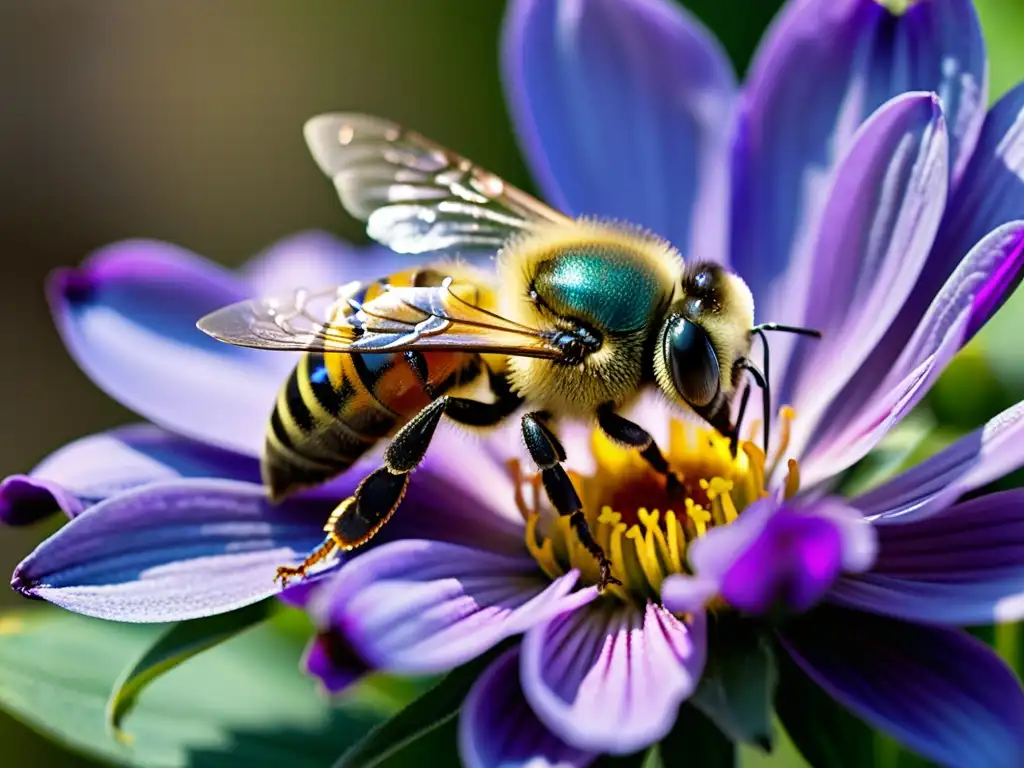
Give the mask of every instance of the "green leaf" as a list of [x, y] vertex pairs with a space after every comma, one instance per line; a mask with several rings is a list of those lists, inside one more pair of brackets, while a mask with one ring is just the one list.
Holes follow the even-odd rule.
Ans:
[[915, 458], [937, 426], [936, 419], [927, 408], [919, 407], [913, 411], [892, 430], [885, 437], [870, 453], [856, 464], [844, 477], [840, 488], [842, 495], [850, 497], [867, 491], [893, 476]]
[[695, 766], [713, 766], [717, 768], [725, 768], [736, 765], [736, 750], [734, 745], [711, 720], [695, 707], [685, 703], [681, 708], [674, 729], [657, 745], [651, 750], [649, 760], [651, 765], [645, 764], [644, 768], [691, 768]]
[[780, 651], [777, 655], [780, 679], [775, 698], [776, 711], [791, 740], [808, 763], [816, 768], [862, 768], [876, 765], [875, 736], [870, 728], [836, 702], [798, 667], [786, 652]]
[[778, 677], [771, 643], [763, 634], [745, 621], [719, 621], [713, 631], [714, 635], [707, 643], [711, 653], [697, 690], [691, 699], [692, 703], [717, 725], [725, 735], [735, 742], [753, 744], [767, 752], [771, 752], [773, 741], [773, 700]]
[[138, 657], [169, 629], [166, 625], [131, 625], [95, 620], [54, 609], [13, 614], [0, 618], [0, 707], [65, 745], [120, 765], [168, 768], [222, 764], [321, 768], [382, 720], [382, 713], [355, 695], [335, 708], [316, 692], [314, 684], [298, 671], [302, 646], [265, 625], [227, 641], [161, 677], [140, 692], [132, 718], [132, 734], [128, 745], [114, 740], [105, 729], [107, 696], [128, 660]]
[[456, 721], [459, 710], [472, 685], [501, 650], [494, 650], [452, 671], [425, 693], [396, 715], [378, 726], [350, 749], [335, 763], [334, 768], [373, 768], [386, 765], [391, 767], [393, 759], [403, 765], [417, 765], [405, 762], [401, 755], [419, 754], [422, 747], [416, 745], [420, 740], [440, 738], [434, 731], [452, 726]]
[[274, 611], [276, 601], [266, 600], [236, 611], [172, 625], [131, 667], [126, 669], [115, 685], [107, 706], [107, 725], [116, 738], [123, 741], [127, 735], [120, 730], [121, 723], [134, 706], [139, 695], [146, 686], [187, 660], [265, 621]]

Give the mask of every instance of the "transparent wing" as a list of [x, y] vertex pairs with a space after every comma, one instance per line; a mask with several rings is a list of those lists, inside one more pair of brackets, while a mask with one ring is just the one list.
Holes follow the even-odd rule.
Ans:
[[366, 221], [370, 237], [400, 253], [439, 252], [443, 254], [495, 253], [514, 233], [532, 228], [539, 223], [566, 222], [568, 218], [466, 159], [416, 133], [385, 120], [360, 114], [334, 113], [314, 117], [305, 124], [305, 138], [318, 165], [334, 182], [344, 206], [354, 217]]
[[478, 290], [476, 286], [446, 278], [441, 285], [426, 287], [403, 287], [383, 286], [383, 292], [362, 303], [367, 286], [354, 283], [314, 292], [299, 290], [287, 296], [239, 302], [216, 311], [198, 321], [198, 328], [218, 340], [235, 345], [265, 349], [361, 353], [400, 351], [408, 349], [477, 351], [536, 357], [558, 358], [562, 352], [541, 332], [514, 322], [477, 306]]

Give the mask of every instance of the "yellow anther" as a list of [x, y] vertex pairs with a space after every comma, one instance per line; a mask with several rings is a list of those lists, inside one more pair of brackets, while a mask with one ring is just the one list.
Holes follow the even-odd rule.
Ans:
[[[664, 478], [655, 473], [636, 452], [616, 445], [596, 431], [592, 441], [596, 466], [591, 476], [570, 475], [584, 505], [584, 513], [593, 536], [609, 558], [614, 576], [623, 584], [607, 586], [604, 597], [640, 604], [658, 597], [660, 586], [668, 575], [688, 572], [687, 551], [689, 544], [716, 526], [733, 523], [748, 505], [768, 494], [765, 453], [752, 442], [742, 441], [735, 456], [729, 439], [708, 428], [673, 421], [666, 458], [684, 490], [682, 498], [668, 497]], [[597, 563], [566, 518], [552, 515], [537, 477], [524, 481], [518, 477], [519, 465], [510, 462], [510, 471], [518, 479], [516, 501], [526, 518], [526, 542], [529, 551], [546, 574], [554, 578], [574, 568], [581, 572], [581, 584], [595, 584], [600, 576]], [[799, 489], [799, 468], [791, 461], [783, 490], [788, 498]], [[780, 412], [782, 450], [788, 445], [792, 408]]]

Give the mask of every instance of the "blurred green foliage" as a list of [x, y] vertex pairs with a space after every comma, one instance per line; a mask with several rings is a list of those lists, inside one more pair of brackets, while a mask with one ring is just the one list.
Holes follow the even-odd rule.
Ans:
[[[229, 64], [224, 72], [194, 71], [183, 49], [148, 90], [157, 105], [168, 99], [170, 127], [155, 126], [164, 170], [175, 167], [175, 153], [211, 153], [198, 139], [222, 133], [213, 177], [225, 175], [239, 158], [277, 152], [273, 146], [254, 149], [228, 115], [233, 108], [249, 120], [289, 121], [282, 135], [299, 135], [291, 115], [344, 106], [382, 113], [412, 124], [503, 173], [514, 183], [533, 188], [509, 128], [497, 74], [497, 40], [502, 4], [470, 2], [340, 3], [300, 0], [286, 5], [237, 6], [238, 13], [203, 24], [207, 6], [191, 4], [195, 19], [184, 25], [165, 2], [139, 7], [153, 25], [185, 29], [223, 44], [227, 63], [236, 52], [268, 64], [254, 76], [276, 82], [277, 100], [253, 102], [252, 71]], [[377, 679], [332, 709], [297, 671], [301, 644], [311, 628], [297, 612], [235, 639], [179, 668], [145, 690], [125, 727], [136, 737], [131, 748], [115, 742], [103, 728], [105, 706], [115, 680], [162, 629], [105, 624], [44, 609], [0, 617], [0, 704], [29, 725], [0, 714], [0, 738], [6, 759], [18, 764], [88, 766], [92, 763], [31, 732], [53, 733], [52, 723], [62, 720], [60, 742], [117, 761], [146, 754], [145, 765], [249, 765], [285, 744], [291, 756], [309, 755], [311, 764], [327, 765], [342, 746], [424, 689], [420, 683]], [[931, 453], [1024, 396], [1024, 363], [1019, 330], [1024, 318], [1024, 292], [1019, 292], [954, 363], [907, 428], [889, 441], [886, 454], [854, 480], [866, 485]], [[217, 205], [225, 189], [215, 183], [183, 209], [170, 190], [183, 179], [164, 178], [145, 211], [129, 198], [121, 201], [142, 234], [216, 247], [232, 261], [283, 234], [270, 219], [242, 212], [283, 207], [300, 226], [328, 226], [358, 240], [362, 233], [338, 213], [333, 196], [322, 189], [295, 197], [290, 191], [318, 181], [297, 137], [273, 171], [281, 176], [272, 201], [249, 199], [259, 191], [243, 191], [244, 203], [227, 208]], [[738, 71], [742, 72], [780, 0], [689, 0], [684, 4], [719, 37]], [[1024, 1], [976, 0], [989, 46], [992, 101], [1024, 77]], [[208, 77], [223, 84], [223, 99], [199, 105], [197, 113], [221, 128], [207, 134], [173, 122], [174, 106], [191, 97], [193, 82]], [[153, 144], [117, 139], [108, 161], [120, 160], [125, 180], [141, 188], [151, 185]], [[1019, 670], [1024, 669], [1024, 630], [1019, 625], [976, 630]], [[783, 735], [771, 757], [744, 746], [740, 763], [751, 768], [797, 768], [806, 764]], [[80, 24], [68, 7], [67, 21], [50, 27], [57, 46], [75, 40], [87, 51], [92, 34], [102, 46], [103, 24]], [[409, 755], [412, 764], [454, 743], [453, 720], [447, 720]], [[873, 747], [876, 764], [908, 767], [921, 763], [881, 738]], [[103, 102], [93, 105], [95, 131], [133, 126], [131, 110], [105, 118]], [[5, 3], [0, 12], [0, 29], [17, 29], [36, 18]], [[167, 229], [161, 199], [177, 207], [175, 216], [191, 222], [186, 239]], [[26, 189], [25, 195], [52, 194], [52, 188]], [[99, 197], [94, 205], [111, 207], [115, 201]], [[1024, 477], [1015, 476], [1000, 483], [1021, 485]], [[71, 205], [89, 205], [90, 198], [71, 199]]]

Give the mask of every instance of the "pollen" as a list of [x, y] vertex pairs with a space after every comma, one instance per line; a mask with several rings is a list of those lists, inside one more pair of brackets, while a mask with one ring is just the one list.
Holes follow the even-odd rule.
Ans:
[[[788, 442], [789, 425], [796, 414], [786, 407], [780, 414], [782, 431], [773, 463], [767, 463], [765, 453], [750, 439], [740, 441], [734, 456], [729, 439], [710, 428], [677, 421], [671, 423], [668, 445], [662, 447], [669, 465], [681, 482], [682, 492], [670, 495], [665, 478], [652, 470], [637, 452], [616, 445], [596, 429], [590, 438], [595, 466], [590, 474], [569, 473], [583, 504], [589, 528], [612, 562], [613, 573], [623, 584], [607, 586], [604, 595], [640, 605], [659, 596], [661, 584], [669, 574], [688, 573], [687, 548], [713, 528], [733, 523], [754, 501], [768, 495], [767, 484]], [[525, 521], [525, 544], [546, 575], [554, 579], [575, 568], [581, 573], [581, 583], [596, 584], [599, 578], [598, 564], [578, 539], [567, 518], [558, 517], [545, 498], [539, 477], [522, 475], [518, 462], [510, 463], [517, 484], [517, 503]], [[792, 459], [780, 483], [787, 498], [799, 490], [799, 467]]]

